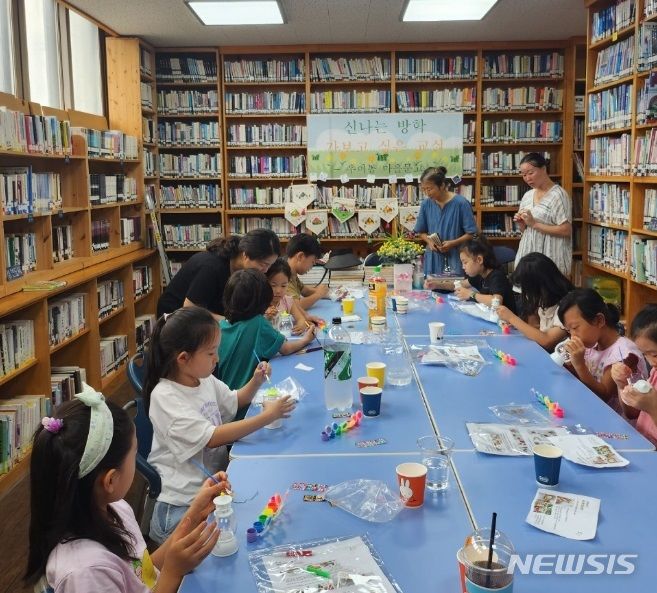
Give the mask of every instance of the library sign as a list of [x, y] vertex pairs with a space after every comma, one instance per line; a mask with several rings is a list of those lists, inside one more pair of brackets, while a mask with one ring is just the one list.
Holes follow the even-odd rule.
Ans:
[[376, 178], [417, 178], [428, 166], [446, 166], [449, 176], [462, 174], [463, 132], [463, 115], [459, 113], [411, 113], [400, 114], [348, 114], [308, 115], [308, 176], [314, 180], [340, 179], [343, 183], [351, 179], [366, 179], [371, 183]]

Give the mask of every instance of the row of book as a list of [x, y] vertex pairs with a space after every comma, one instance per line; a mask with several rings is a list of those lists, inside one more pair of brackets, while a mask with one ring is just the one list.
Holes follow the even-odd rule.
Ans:
[[89, 175], [89, 187], [90, 205], [96, 205], [120, 202], [133, 201], [138, 198], [137, 187], [137, 179], [129, 177], [123, 174], [101, 174], [93, 173]]
[[135, 319], [135, 331], [137, 352], [143, 352], [150, 342], [151, 337], [156, 325], [156, 316], [151, 314], [137, 316]]
[[103, 377], [118, 369], [123, 362], [127, 359], [129, 354], [128, 347], [128, 335], [113, 335], [100, 337], [100, 356], [101, 376]]
[[250, 217], [231, 217], [228, 221], [228, 227], [227, 231], [231, 234], [237, 234], [242, 235], [252, 230], [264, 228], [271, 230], [277, 234], [280, 238], [288, 238], [294, 236], [297, 231], [283, 216], [263, 217]]
[[626, 273], [628, 264], [628, 232], [598, 226], [591, 225], [588, 228], [588, 258], [590, 262], [606, 267], [613, 270]]
[[563, 125], [561, 121], [503, 119], [501, 120], [484, 120], [482, 124], [482, 139], [483, 143], [494, 143], [498, 142], [515, 143], [520, 143], [561, 142], [563, 130]]
[[49, 172], [37, 173], [33, 171], [32, 166], [26, 167], [0, 167], [0, 204], [5, 215], [11, 215], [45, 213], [59, 210], [62, 206], [61, 180], [59, 173]]
[[632, 240], [632, 248], [631, 277], [638, 282], [641, 282], [653, 285], [657, 285], [657, 240], [653, 239], [641, 238], [634, 236]]
[[221, 206], [221, 189], [219, 184], [207, 184], [183, 185], [170, 186], [166, 185], [160, 185], [160, 197], [159, 204], [161, 208], [217, 208]]
[[127, 245], [133, 242], [141, 240], [141, 216], [129, 216], [120, 218], [120, 241], [121, 245]]
[[221, 159], [219, 153], [213, 153], [179, 154], [159, 154], [159, 170], [161, 175], [165, 177], [178, 177], [182, 178], [193, 177], [215, 177], [221, 175]]
[[476, 87], [465, 87], [463, 88], [428, 89], [416, 90], [401, 90], [396, 92], [397, 110], [400, 112], [450, 112], [473, 111], [476, 109]]
[[4, 237], [5, 250], [6, 278], [9, 281], [19, 278], [28, 273], [37, 269], [37, 238], [35, 233], [31, 232], [24, 233], [6, 233]]
[[158, 115], [178, 115], [197, 114], [201, 115], [218, 114], [219, 110], [219, 93], [215, 90], [202, 91], [196, 90], [159, 90], [157, 94], [157, 109]]
[[[519, 174], [519, 170], [520, 162], [527, 153], [522, 151], [511, 153], [503, 151], [490, 152], [482, 153], [481, 174], [488, 175], [512, 175]], [[550, 153], [546, 151], [538, 152], [549, 162], [551, 158]]]
[[72, 137], [70, 122], [66, 120], [60, 120], [54, 116], [27, 115], [0, 105], [0, 150], [39, 154], [48, 154], [65, 156], [72, 154]]
[[361, 80], [366, 81], [375, 80], [379, 81], [390, 80], [391, 76], [391, 59], [377, 56], [359, 58], [355, 57], [349, 58], [342, 57], [336, 58], [327, 57], [323, 58], [316, 57], [311, 60], [311, 67], [310, 71], [311, 81], [350, 81]]
[[611, 183], [595, 183], [590, 187], [589, 194], [589, 215], [591, 222], [597, 222], [614, 224], [626, 226], [629, 222], [630, 194], [629, 187]]
[[138, 140], [136, 136], [125, 134], [119, 130], [99, 130], [83, 127], [71, 127], [71, 134], [83, 137], [87, 145], [87, 152], [89, 157], [103, 158], [125, 160], [138, 159]]
[[216, 56], [208, 54], [207, 55], [189, 56], [169, 56], [159, 55], [156, 59], [156, 78], [158, 82], [189, 83], [199, 83], [206, 82], [211, 83], [217, 81], [217, 69]]
[[594, 74], [594, 85], [604, 84], [632, 74], [634, 70], [634, 60], [635, 38], [633, 35], [629, 37], [602, 49], [597, 53]]
[[148, 76], [152, 76], [153, 72], [153, 64], [152, 55], [149, 50], [144, 47], [140, 46], [140, 72]]
[[637, 71], [643, 72], [654, 68], [657, 63], [657, 23], [652, 22], [644, 23], [640, 26], [637, 50]]
[[632, 104], [633, 98], [633, 84], [624, 84], [596, 93], [589, 94], [588, 99], [588, 130], [592, 132], [622, 128], [630, 126], [632, 122], [632, 116], [633, 108]]
[[521, 230], [517, 223], [513, 220], [513, 214], [501, 213], [483, 213], [481, 228], [482, 234], [488, 237], [504, 237], [512, 238], [521, 236]]
[[360, 91], [356, 90], [346, 91], [318, 91], [311, 93], [311, 113], [350, 113], [373, 112], [390, 112], [391, 106], [391, 94], [390, 90], [373, 90], [367, 91]]
[[157, 141], [157, 136], [155, 123], [153, 119], [149, 117], [142, 117], [142, 139], [144, 143], [153, 143]]
[[550, 86], [539, 87], [529, 86], [525, 87], [484, 88], [482, 98], [482, 109], [492, 111], [519, 110], [561, 110], [563, 106], [563, 90]]
[[583, 118], [574, 118], [573, 139], [573, 146], [574, 150], [584, 151], [585, 127], [585, 123]]
[[228, 171], [229, 177], [235, 178], [266, 177], [284, 177], [295, 178], [304, 176], [304, 167], [305, 155], [282, 155], [276, 156], [254, 155], [248, 156], [229, 156], [228, 163]]
[[292, 201], [292, 186], [282, 187], [229, 187], [230, 208], [234, 209], [257, 208], [282, 208], [284, 204]]
[[484, 55], [484, 78], [531, 78], [544, 77], [561, 78], [564, 74], [564, 55], [555, 51], [546, 53], [540, 53], [532, 55], [524, 54], [504, 54]]
[[222, 236], [222, 229], [221, 225], [215, 224], [190, 224], [186, 225], [178, 224], [162, 224], [163, 241], [166, 248], [204, 248], [207, 243], [212, 240]]
[[53, 262], [55, 263], [68, 260], [74, 257], [75, 254], [73, 244], [73, 230], [72, 225], [68, 224], [64, 225], [54, 225], [52, 237], [53, 243]]
[[153, 88], [151, 84], [147, 82], [140, 82], [140, 89], [141, 107], [149, 110], [153, 110], [154, 103], [153, 102]]
[[86, 382], [86, 369], [78, 366], [53, 366], [51, 369], [51, 406], [56, 407], [67, 401], [72, 400], [75, 394], [82, 392], [84, 383]]
[[612, 137], [602, 136], [589, 139], [589, 172], [593, 175], [628, 175], [630, 172], [632, 142], [630, 134], [623, 134], [618, 137]]
[[110, 279], [97, 282], [97, 302], [99, 319], [103, 319], [115, 311], [125, 306], [125, 294], [123, 282], [119, 279]]
[[657, 231], [657, 189], [650, 188], [646, 188], [644, 195], [643, 227], [647, 230], [653, 231]]
[[86, 326], [86, 293], [72, 293], [48, 302], [48, 325], [49, 345], [53, 347], [82, 332]]
[[149, 293], [153, 290], [153, 271], [151, 266], [143, 265], [134, 265], [132, 272], [132, 279], [134, 296], [137, 297], [143, 296]]
[[298, 57], [291, 57], [286, 59], [277, 58], [261, 59], [257, 58], [245, 59], [224, 59], [224, 82], [305, 82], [305, 59]]
[[571, 266], [571, 282], [577, 287], [581, 287], [583, 278], [583, 263], [581, 259], [573, 259]]
[[644, 86], [639, 91], [637, 99], [637, 124], [641, 125], [645, 124], [654, 123], [657, 119], [657, 72], [653, 72], [644, 79]]
[[157, 173], [157, 158], [156, 154], [152, 151], [146, 148], [142, 149], [142, 159], [144, 171], [144, 176], [148, 177], [153, 176]]
[[297, 91], [268, 91], [266, 92], [226, 92], [224, 97], [225, 101], [225, 113], [238, 114], [261, 113], [305, 113], [305, 92]]
[[648, 18], [656, 14], [657, 14], [657, 0], [644, 0], [644, 16]]
[[616, 2], [599, 10], [593, 12], [591, 23], [591, 43], [595, 43], [612, 36], [616, 32], [629, 26], [634, 23], [636, 7], [635, 0], [617, 0]]
[[160, 148], [170, 146], [203, 145], [218, 146], [220, 143], [220, 132], [219, 121], [197, 121], [189, 122], [175, 121], [171, 122], [167, 121], [162, 121], [158, 122], [158, 141]]
[[529, 185], [482, 185], [481, 189], [480, 206], [495, 206], [493, 207], [515, 206], [519, 204], [525, 192], [529, 190]]
[[635, 175], [648, 176], [652, 176], [657, 175], [657, 128], [653, 128], [645, 131], [644, 135], [635, 138], [633, 166], [632, 169]]
[[4, 321], [0, 326], [0, 378], [5, 376], [20, 368], [35, 358], [34, 327], [34, 322], [31, 320], [18, 320]]
[[477, 170], [477, 160], [475, 152], [463, 152], [462, 159], [462, 167], [463, 175], [474, 175]]
[[307, 142], [307, 125], [297, 124], [261, 123], [260, 124], [251, 123], [247, 124], [230, 124], [227, 128], [227, 146], [281, 146], [294, 145], [305, 146]]
[[450, 56], [416, 56], [398, 57], [397, 64], [396, 80], [435, 80], [476, 79], [478, 72], [478, 60], [476, 55]]
[[111, 227], [109, 219], [95, 219], [91, 221], [92, 229], [92, 250], [94, 253], [109, 249], [110, 245], [110, 241]]
[[474, 143], [476, 138], [476, 131], [477, 127], [475, 118], [468, 121], [464, 121], [463, 128], [463, 142], [467, 144], [468, 143]]

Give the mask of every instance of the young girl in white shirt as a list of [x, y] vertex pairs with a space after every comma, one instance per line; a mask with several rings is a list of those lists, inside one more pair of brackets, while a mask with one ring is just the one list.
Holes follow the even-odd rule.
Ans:
[[28, 561], [25, 579], [28, 584], [56, 593], [149, 593], [157, 586], [157, 593], [176, 592], [184, 575], [198, 565], [212, 549], [219, 537], [215, 522], [207, 524], [207, 518], [214, 508], [212, 500], [228, 487], [224, 472], [215, 475], [217, 484], [210, 480], [205, 482], [176, 530], [162, 546], [150, 555], [132, 509], [124, 499], [133, 481], [137, 447], [134, 424], [126, 412], [86, 385], [83, 392], [57, 408], [52, 417], [45, 417], [34, 437], [30, 464], [31, 506]]
[[237, 409], [248, 405], [271, 372], [269, 363], [258, 364], [250, 381], [239, 390], [232, 390], [212, 375], [218, 360], [217, 356], [221, 329], [210, 312], [200, 307], [184, 307], [159, 319], [152, 337], [146, 360], [147, 374], [144, 387], [144, 399], [154, 430], [152, 447], [148, 459], [162, 477], [162, 490], [155, 505], [151, 522], [150, 537], [157, 542], [163, 542], [174, 529], [186, 511], [204, 477], [197, 465], [202, 465], [212, 472], [225, 469], [228, 462], [227, 445], [281, 418], [289, 416], [295, 404], [287, 395], [257, 415], [233, 422]]

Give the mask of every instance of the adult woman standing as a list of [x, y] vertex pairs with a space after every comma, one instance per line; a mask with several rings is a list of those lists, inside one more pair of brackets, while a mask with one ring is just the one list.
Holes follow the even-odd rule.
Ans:
[[[447, 271], [460, 275], [463, 271], [459, 255], [459, 246], [472, 238], [478, 232], [470, 203], [462, 196], [450, 191], [450, 181], [446, 176], [447, 171], [445, 167], [438, 167], [437, 172], [422, 178], [422, 188], [428, 197], [422, 202], [414, 231], [427, 244], [424, 266], [425, 274], [442, 274]], [[440, 240], [437, 242], [429, 237], [436, 232]]]
[[572, 205], [569, 197], [563, 188], [551, 180], [547, 172], [547, 162], [540, 153], [529, 153], [523, 157], [520, 163], [520, 172], [525, 182], [532, 188], [524, 194], [514, 219], [523, 231], [515, 261], [517, 266], [521, 258], [529, 253], [536, 252], [542, 253], [554, 261], [559, 269], [566, 277], [570, 276], [572, 257]]
[[265, 273], [279, 256], [280, 250], [280, 243], [276, 234], [267, 229], [255, 229], [240, 237], [233, 236], [214, 240], [207, 244], [206, 251], [194, 255], [184, 264], [166, 288], [158, 301], [157, 314], [170, 313], [183, 306], [198, 305], [206, 308], [220, 320], [224, 316], [223, 295], [225, 286], [231, 274], [240, 269], [255, 268]]

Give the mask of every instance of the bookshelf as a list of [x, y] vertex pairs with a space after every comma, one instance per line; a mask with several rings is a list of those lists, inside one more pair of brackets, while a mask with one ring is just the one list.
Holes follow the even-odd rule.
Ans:
[[584, 196], [590, 203], [583, 221], [584, 275], [610, 277], [620, 284], [623, 298], [623, 316], [628, 323], [645, 303], [654, 301], [657, 295], [655, 214], [653, 198], [657, 189], [655, 146], [657, 142], [657, 122], [654, 109], [649, 106], [649, 99], [657, 94], [657, 85], [651, 70], [655, 65], [654, 29], [655, 25], [654, 2], [640, 0], [622, 2], [597, 0], [587, 2], [589, 13], [587, 43], [587, 98]]

